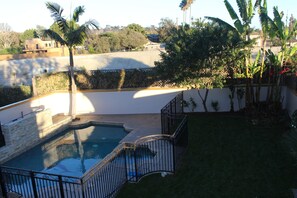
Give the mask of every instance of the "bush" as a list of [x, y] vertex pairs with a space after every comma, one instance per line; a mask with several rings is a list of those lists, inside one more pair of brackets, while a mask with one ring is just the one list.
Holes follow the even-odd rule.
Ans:
[[[94, 70], [90, 71], [86, 70], [75, 71], [75, 78], [78, 90], [97, 89], [110, 89], [133, 88], [142, 88], [156, 86], [161, 86], [164, 84], [159, 78], [155, 70], [156, 69], [130, 69], [126, 70], [122, 69], [123, 70]], [[36, 77], [36, 86], [37, 94], [40, 95], [53, 92], [59, 90], [69, 90], [69, 77], [67, 72], [61, 72], [59, 73], [47, 74]]]
[[22, 52], [22, 48], [18, 47], [19, 48], [8, 48], [0, 50], [0, 55], [15, 54], [21, 54]]
[[69, 90], [70, 80], [69, 82], [69, 77], [67, 72], [61, 72], [59, 73], [45, 74], [38, 76], [35, 77], [36, 83], [36, 85], [37, 95], [41, 95], [49, 93], [56, 91], [63, 90]]
[[33, 96], [31, 86], [21, 86], [17, 87], [0, 87], [0, 106], [4, 106], [10, 104], [23, 100], [24, 100], [29, 98]]

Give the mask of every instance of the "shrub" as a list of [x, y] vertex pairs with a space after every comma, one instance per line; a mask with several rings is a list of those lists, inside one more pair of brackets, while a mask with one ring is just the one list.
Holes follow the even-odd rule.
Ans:
[[33, 96], [31, 86], [27, 86], [21, 85], [23, 86], [15, 87], [0, 87], [0, 106], [4, 106], [10, 104], [23, 100], [24, 100], [29, 98]]

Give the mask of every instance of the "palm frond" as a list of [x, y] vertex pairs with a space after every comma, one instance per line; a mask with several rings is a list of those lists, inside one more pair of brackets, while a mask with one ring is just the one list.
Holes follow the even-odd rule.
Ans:
[[225, 5], [228, 11], [230, 16], [232, 19], [232, 20], [236, 20], [239, 19], [238, 16], [231, 5], [228, 0], [224, 0]]
[[86, 22], [82, 25], [85, 26], [86, 26], [90, 29], [91, 28], [99, 29], [99, 23], [95, 20], [90, 20]]
[[267, 0], [264, 0], [263, 5], [262, 7], [267, 10]]
[[278, 29], [279, 35], [281, 37], [283, 37], [282, 32], [283, 34], [283, 26], [282, 17], [277, 8], [278, 7], [274, 7], [273, 9], [274, 17], [274, 22]]
[[240, 20], [236, 20], [234, 23], [235, 26], [237, 30], [240, 34], [243, 34], [244, 32], [244, 28]]
[[54, 40], [58, 42], [62, 45], [67, 45], [67, 43], [59, 34], [54, 31], [50, 29], [45, 29], [47, 30], [42, 30], [42, 35], [46, 37], [48, 36], [49, 37]]
[[268, 17], [264, 20], [267, 20], [267, 22], [269, 26], [269, 29], [272, 31], [269, 31], [270, 35], [268, 35], [272, 38], [276, 36], [276, 35], [279, 36], [279, 31], [277, 26], [274, 22], [274, 20], [273, 20], [269, 17]]
[[67, 36], [69, 45], [74, 46], [81, 45], [84, 41], [87, 36], [88, 36], [88, 32], [92, 29], [90, 28], [94, 28], [99, 29], [97, 21], [93, 20], [89, 20], [77, 28], [71, 31]]
[[240, 15], [243, 21], [247, 21], [248, 17], [247, 12], [247, 5], [246, 0], [236, 0], [238, 7]]
[[79, 21], [79, 17], [85, 12], [85, 10], [84, 6], [80, 6], [76, 7], [73, 13], [72, 19], [77, 22]]
[[215, 23], [216, 23], [221, 26], [226, 28], [227, 29], [231, 31], [237, 32], [236, 28], [233, 27], [233, 26], [226, 22], [218, 18], [214, 17], [205, 16], [206, 19], [210, 20]]
[[262, 29], [262, 30], [264, 33], [265, 35], [269, 30], [269, 18], [271, 22], [272, 21], [273, 21], [267, 14], [267, 9], [266, 9], [262, 7], [261, 7], [259, 12], [260, 12], [259, 16]]
[[261, 4], [262, 4], [262, 0], [256, 0], [254, 6], [254, 11], [256, 8], [260, 8]]
[[61, 31], [65, 32], [68, 28], [68, 25], [66, 19], [62, 16], [63, 10], [63, 9], [59, 4], [51, 2], [46, 2], [46, 7], [50, 10], [51, 14], [51, 18], [52, 16], [54, 20], [58, 25], [61, 30]]
[[248, 5], [248, 9], [247, 7], [248, 13], [247, 12], [248, 18], [248, 20], [251, 21], [251, 20], [254, 15], [254, 11], [253, 7], [252, 0], [249, 0]]

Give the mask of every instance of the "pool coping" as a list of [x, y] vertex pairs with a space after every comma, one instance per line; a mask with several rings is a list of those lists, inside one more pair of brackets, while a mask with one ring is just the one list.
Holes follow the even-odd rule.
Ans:
[[151, 135], [161, 134], [161, 114], [138, 114], [116, 115], [102, 115], [86, 114], [84, 115], [79, 115], [77, 121], [71, 122], [68, 126], [69, 128], [76, 127], [81, 127], [88, 126], [94, 124], [112, 125], [121, 126], [129, 133], [119, 142], [121, 143], [133, 143], [137, 140], [143, 137]]

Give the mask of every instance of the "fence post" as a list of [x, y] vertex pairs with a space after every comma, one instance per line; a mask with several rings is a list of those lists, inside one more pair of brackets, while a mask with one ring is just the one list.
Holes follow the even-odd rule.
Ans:
[[136, 157], [137, 157], [136, 153], [136, 149], [137, 147], [136, 146], [138, 145], [136, 145], [133, 150], [134, 156], [133, 154], [134, 158], [134, 163], [135, 169], [135, 173], [136, 183], [138, 180], [138, 176], [137, 163]]
[[0, 183], [1, 187], [0, 185], [1, 189], [0, 188], [1, 191], [0, 192], [2, 192], [0, 195], [4, 197], [5, 198], [9, 197], [7, 195], [7, 191], [6, 190], [4, 178], [2, 173], [2, 169], [0, 166]]
[[5, 146], [6, 142], [5, 144], [5, 139], [2, 129], [2, 124], [0, 120], [0, 147]]
[[65, 197], [64, 194], [63, 184], [62, 177], [60, 174], [58, 177], [60, 192], [61, 198], [64, 198]]
[[126, 181], [129, 181], [128, 176], [129, 178], [128, 172], [129, 170], [127, 164], [128, 163], [127, 160], [127, 149], [125, 144], [124, 150], [122, 150], [124, 157], [125, 161], [124, 159], [125, 167]]
[[181, 95], [181, 102], [180, 100], [181, 104], [181, 106], [182, 110], [181, 108], [182, 111], [181, 111], [183, 115], [184, 111], [184, 108], [183, 95], [184, 92], [182, 90]]
[[173, 154], [172, 152], [173, 156], [173, 171], [175, 174], [176, 168], [176, 158], [175, 154], [176, 156], [175, 151], [175, 138], [170, 137], [172, 146], [173, 148]]
[[84, 191], [84, 185], [82, 177], [80, 180], [81, 185], [80, 183], [81, 188], [82, 198], [85, 198]]
[[38, 196], [36, 185], [35, 179], [34, 176], [34, 172], [30, 171], [30, 176], [32, 184], [33, 191], [34, 195], [35, 198], [39, 197]]

